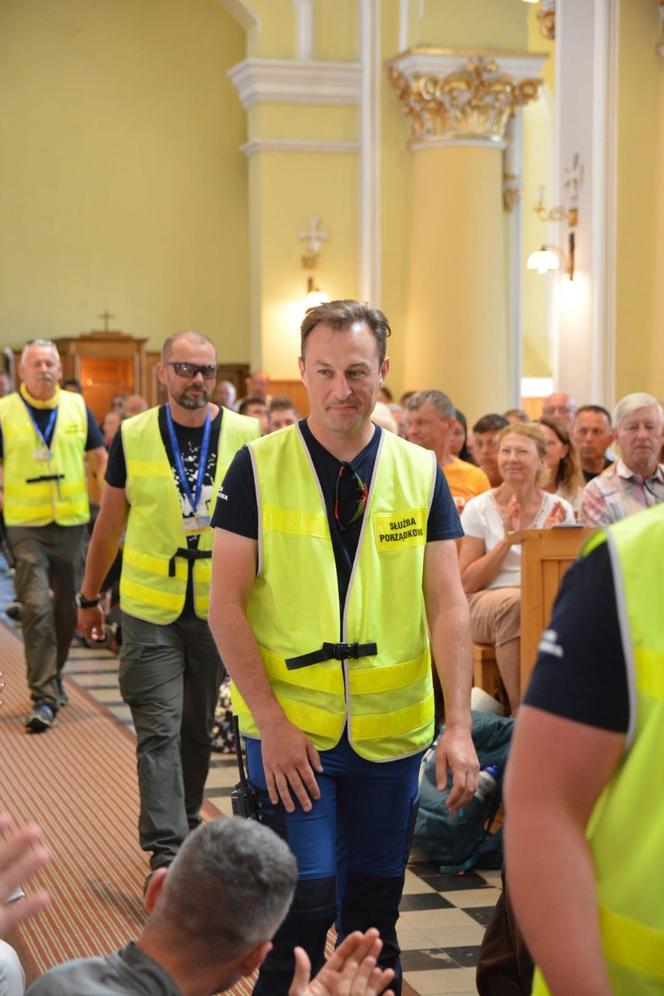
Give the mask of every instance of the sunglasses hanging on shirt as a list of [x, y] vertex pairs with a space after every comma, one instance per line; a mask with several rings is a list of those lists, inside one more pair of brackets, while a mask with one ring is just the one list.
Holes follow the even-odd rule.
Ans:
[[[368, 487], [350, 463], [342, 463], [337, 476], [335, 488], [334, 513], [334, 518], [341, 531], [345, 531], [354, 525], [361, 519], [365, 509], [368, 497]], [[351, 474], [356, 488], [356, 494], [353, 500], [356, 505], [349, 517], [345, 514], [346, 508], [349, 503], [347, 498], [342, 495], [342, 481], [349, 478]]]

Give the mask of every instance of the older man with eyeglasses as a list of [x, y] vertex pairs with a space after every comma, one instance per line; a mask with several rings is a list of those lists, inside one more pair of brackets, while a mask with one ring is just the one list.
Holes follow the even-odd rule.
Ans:
[[168, 402], [126, 420], [112, 442], [101, 509], [89, 547], [84, 580], [79, 598], [79, 627], [88, 637], [103, 638], [104, 624], [99, 592], [126, 529], [120, 589], [122, 620], [120, 690], [132, 713], [136, 733], [140, 803], [139, 836], [142, 849], [151, 853], [151, 872], [171, 863], [188, 832], [198, 825], [210, 757], [211, 731], [223, 667], [207, 624], [212, 539], [211, 506], [226, 469], [239, 448], [260, 434], [257, 421], [210, 403], [217, 372], [215, 345], [197, 331], [182, 331], [165, 341], [157, 374], [168, 395]]
[[51, 729], [58, 711], [68, 701], [61, 677], [75, 630], [76, 616], [75, 601], [90, 513], [86, 484], [85, 461], [88, 455], [96, 473], [103, 476], [107, 455], [98, 428], [82, 397], [59, 388], [63, 368], [55, 343], [37, 338], [23, 348], [19, 365], [20, 388], [0, 400], [0, 460], [3, 464], [4, 496], [0, 488], [0, 508], [4, 507], [8, 543], [16, 564], [15, 589], [21, 608], [24, 648], [32, 707], [25, 723], [29, 732], [42, 733]]

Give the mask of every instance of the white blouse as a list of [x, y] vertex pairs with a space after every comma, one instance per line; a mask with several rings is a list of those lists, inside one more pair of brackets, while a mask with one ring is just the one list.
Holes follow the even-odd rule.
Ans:
[[[461, 523], [466, 535], [484, 540], [485, 552], [488, 552], [504, 538], [505, 530], [501, 513], [492, 490], [477, 496], [468, 501], [461, 515]], [[492, 581], [485, 587], [489, 588], [510, 587], [521, 587], [521, 544], [511, 546]], [[558, 496], [543, 491], [543, 499], [537, 515], [532, 523], [530, 528], [542, 528], [547, 517], [558, 500], [565, 506], [566, 517], [563, 522], [574, 524], [575, 520], [573, 508], [568, 501]]]

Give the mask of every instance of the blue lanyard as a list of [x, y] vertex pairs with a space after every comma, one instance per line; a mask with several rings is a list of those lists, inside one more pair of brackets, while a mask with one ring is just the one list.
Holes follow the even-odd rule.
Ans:
[[32, 408], [26, 400], [20, 395], [25, 405], [34, 427], [37, 436], [43, 443], [46, 449], [50, 449], [51, 444], [55, 428], [55, 423], [57, 418], [58, 410], [57, 406], [51, 409], [44, 433], [40, 429]]
[[168, 403], [165, 408], [166, 422], [169, 439], [175, 462], [175, 467], [183, 490], [191, 505], [193, 514], [196, 516], [206, 472], [211, 432], [211, 419], [208, 411], [203, 428], [203, 435], [200, 450], [198, 471], [194, 495], [192, 494], [182, 458], [182, 454], [177, 439], [170, 409]]

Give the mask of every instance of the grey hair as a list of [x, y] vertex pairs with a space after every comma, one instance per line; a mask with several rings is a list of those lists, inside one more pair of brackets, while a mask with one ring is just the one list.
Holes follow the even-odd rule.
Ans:
[[613, 412], [613, 424], [618, 428], [620, 421], [625, 418], [633, 414], [637, 410], [645, 407], [656, 406], [660, 421], [664, 421], [664, 411], [661, 404], [656, 397], [646, 393], [634, 393], [624, 396], [616, 405]]
[[407, 406], [408, 410], [416, 410], [428, 403], [432, 404], [441, 418], [445, 420], [454, 420], [456, 417], [456, 410], [450, 398], [444, 393], [438, 390], [432, 389], [419, 391], [408, 399]]
[[187, 330], [174, 333], [165, 340], [162, 347], [161, 356], [161, 361], [166, 362], [171, 354], [173, 347], [179, 340], [184, 338], [196, 345], [209, 345], [214, 349], [216, 359], [216, 348], [213, 342], [206, 336], [194, 330]]
[[34, 347], [50, 347], [60, 359], [59, 352], [55, 343], [51, 340], [40, 338], [30, 340], [23, 346], [19, 362], [23, 363], [29, 350]]
[[187, 950], [189, 957], [207, 965], [224, 962], [270, 939], [284, 918], [291, 903], [297, 879], [297, 863], [287, 844], [268, 828], [253, 820], [230, 817], [223, 817], [202, 825], [187, 837], [168, 871], [160, 899], [151, 917], [171, 933]]

